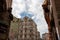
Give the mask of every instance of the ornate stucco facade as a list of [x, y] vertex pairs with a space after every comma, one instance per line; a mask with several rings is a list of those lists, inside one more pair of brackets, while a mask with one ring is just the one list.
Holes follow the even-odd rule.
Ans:
[[[12, 33], [13, 35], [10, 35], [10, 40], [13, 40], [16, 39], [16, 40], [40, 40], [40, 32], [37, 31], [37, 26], [36, 23], [31, 18], [25, 17], [22, 19], [13, 20], [16, 19], [16, 18], [13, 19], [12, 23], [11, 23], [11, 30], [10, 30], [10, 34]], [[12, 39], [11, 36], [13, 36], [14, 35], [14, 37]], [[12, 32], [13, 29], [13, 32]], [[14, 27], [12, 28], [12, 27]], [[13, 32], [14, 32], [14, 33]]]
[[40, 34], [37, 30], [37, 26], [35, 22], [30, 18], [26, 17], [25, 16], [22, 20], [21, 25], [20, 23], [21, 26], [19, 28], [20, 32], [19, 30], [20, 35], [19, 39], [22, 40], [40, 40]]

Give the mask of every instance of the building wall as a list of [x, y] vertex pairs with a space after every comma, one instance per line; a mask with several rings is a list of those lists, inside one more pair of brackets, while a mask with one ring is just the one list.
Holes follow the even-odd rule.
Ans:
[[[5, 6], [7, 6], [6, 2], [7, 4], [6, 0], [0, 0], [0, 40], [7, 40], [8, 38], [9, 31], [10, 27], [10, 23], [13, 18], [12, 14], [11, 13], [11, 8], [6, 9], [8, 8]], [[10, 5], [10, 7], [11, 7], [11, 6]]]
[[53, 12], [53, 8], [50, 0], [47, 0], [49, 1], [45, 0], [46, 1], [47, 1], [44, 5], [43, 3], [43, 7], [45, 16], [46, 22], [47, 20], [48, 27], [50, 38], [50, 40], [58, 40], [56, 27], [55, 24], [54, 20], [55, 22], [54, 18], [53, 14], [54, 16]]
[[[23, 40], [40, 40], [40, 36], [39, 36], [40, 35], [39, 32], [37, 31], [37, 26], [33, 20], [28, 18], [28, 17], [24, 17], [22, 22], [22, 28], [21, 27], [19, 27], [20, 28], [20, 31], [19, 32], [22, 33], [22, 35], [20, 34], [22, 37], [20, 40], [23, 39]], [[22, 35], [23, 35], [23, 36]]]
[[10, 27], [9, 38], [10, 40], [14, 40], [14, 39], [18, 40], [18, 34], [19, 26], [22, 26], [20, 25], [19, 25], [21, 20], [22, 19], [19, 19], [15, 17], [13, 17], [13, 21], [12, 19]]
[[[40, 32], [37, 31], [37, 26], [35, 22], [30, 18], [26, 17], [25, 17], [22, 19], [14, 18], [12, 22], [11, 21], [11, 26], [10, 33], [10, 40], [15, 40], [13, 39], [20, 40], [40, 40]], [[14, 34], [12, 35], [11, 36], [12, 33]], [[12, 31], [13, 28], [13, 32]], [[16, 35], [16, 36], [15, 37], [15, 35]], [[11, 37], [12, 36], [12, 39]]]
[[[60, 30], [60, 22], [59, 22], [60, 21], [60, 16], [59, 16], [60, 15], [60, 5], [59, 4], [60, 4], [60, 2], [59, 2], [60, 0], [51, 0], [52, 6], [53, 7], [53, 15], [55, 20], [56, 31], [57, 30], [58, 36], [60, 38], [60, 31], [59, 30]], [[60, 39], [59, 40], [60, 40]]]
[[49, 33], [46, 33], [42, 34], [42, 39], [45, 40], [49, 40]]

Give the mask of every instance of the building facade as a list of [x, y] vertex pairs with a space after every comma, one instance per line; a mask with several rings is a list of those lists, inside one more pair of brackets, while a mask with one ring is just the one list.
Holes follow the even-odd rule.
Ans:
[[51, 4], [53, 8], [53, 15], [56, 28], [59, 40], [60, 40], [60, 7], [59, 3], [60, 5], [60, 0], [51, 0]]
[[50, 40], [58, 40], [58, 36], [57, 29], [54, 16], [55, 15], [54, 10], [54, 6], [52, 6], [52, 2], [51, 1], [53, 0], [45, 0], [44, 4], [41, 6], [43, 6], [45, 18], [47, 22], [48, 26], [49, 33], [50, 37], [49, 36]]
[[[40, 40], [40, 32], [37, 31], [37, 26], [36, 23], [31, 18], [25, 17], [23, 19], [18, 19], [16, 21], [13, 19], [14, 20], [13, 22], [15, 23], [12, 23], [11, 27], [13, 27], [13, 30], [15, 33], [12, 32], [13, 33], [14, 37], [11, 39], [11, 35], [10, 35], [10, 40], [13, 40], [16, 39], [16, 40]], [[11, 34], [12, 28], [11, 28], [10, 34]], [[17, 34], [17, 35], [16, 34]], [[16, 35], [16, 36], [15, 35]]]
[[42, 34], [42, 39], [45, 40], [49, 40], [49, 33], [46, 33]]
[[12, 7], [11, 9], [12, 1], [13, 0], [0, 0], [0, 40], [7, 40], [8, 38], [9, 31], [10, 27], [10, 23], [13, 19], [13, 17], [11, 13]]
[[18, 40], [18, 36], [19, 32], [18, 33], [19, 27], [22, 25], [19, 25], [21, 21], [22, 20], [15, 17], [13, 17], [13, 21], [12, 19], [10, 27], [9, 38], [11, 40], [15, 40], [13, 39]]
[[37, 26], [35, 22], [30, 18], [26, 17], [24, 17], [20, 25], [22, 25], [18, 28], [20, 29], [19, 33], [20, 35], [19, 39], [22, 40], [40, 40], [40, 34], [37, 30]]

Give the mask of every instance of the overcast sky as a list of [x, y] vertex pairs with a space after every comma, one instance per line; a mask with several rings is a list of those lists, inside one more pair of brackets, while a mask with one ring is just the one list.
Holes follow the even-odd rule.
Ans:
[[[13, 0], [12, 8], [13, 8], [12, 13], [14, 16], [18, 18], [21, 18], [22, 16], [28, 15], [29, 16], [30, 15], [31, 18], [36, 22], [38, 30], [40, 32], [40, 34], [46, 33], [45, 32], [48, 32], [48, 28], [47, 28], [47, 25], [45, 19], [44, 19], [44, 12], [43, 13], [42, 4], [44, 0]], [[28, 12], [27, 11], [25, 15], [22, 14], [23, 12], [26, 11], [26, 8]], [[21, 14], [22, 14], [22, 15]], [[32, 16], [31, 16], [32, 15]]]

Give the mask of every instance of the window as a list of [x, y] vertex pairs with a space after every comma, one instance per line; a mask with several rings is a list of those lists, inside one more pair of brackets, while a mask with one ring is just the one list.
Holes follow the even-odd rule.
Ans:
[[3, 10], [3, 2], [4, 1], [0, 0], [0, 12], [4, 11]]
[[22, 30], [19, 31], [22, 33]]
[[0, 25], [0, 33], [6, 33], [7, 31], [7, 25], [1, 24]]
[[26, 30], [25, 31], [26, 33]]
[[25, 36], [26, 38], [26, 35]]
[[25, 33], [27, 30], [27, 28], [25, 28]]
[[31, 38], [31, 35], [30, 36]]
[[20, 35], [20, 38], [22, 38], [22, 35]]
[[32, 32], [32, 29], [29, 31]]
[[59, 20], [59, 24], [60, 26], [60, 22]]
[[60, 19], [60, 14], [57, 15], [58, 19]]

